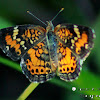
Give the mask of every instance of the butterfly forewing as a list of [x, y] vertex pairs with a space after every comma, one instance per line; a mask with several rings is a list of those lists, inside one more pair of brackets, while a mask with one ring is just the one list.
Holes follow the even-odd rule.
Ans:
[[0, 47], [4, 52], [5, 54], [6, 52], [7, 56], [9, 56], [11, 59], [16, 60], [20, 59], [20, 57], [24, 55], [25, 52], [29, 50], [32, 46], [34, 46], [38, 43], [45, 38], [45, 29], [41, 27], [32, 25], [23, 25], [19, 26], [6, 28], [0, 30]]
[[94, 31], [90, 28], [78, 25], [68, 24], [60, 24], [55, 27], [55, 31], [54, 31], [56, 35], [58, 40], [66, 46], [70, 48], [74, 54], [75, 55], [81, 59], [82, 59], [86, 60], [85, 59], [88, 55], [90, 51], [93, 47], [93, 40], [95, 37]]

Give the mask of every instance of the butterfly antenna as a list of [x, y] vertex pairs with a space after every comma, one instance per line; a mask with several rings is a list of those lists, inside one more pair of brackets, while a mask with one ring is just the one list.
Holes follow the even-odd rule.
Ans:
[[29, 11], [26, 12], [31, 15], [41, 22], [42, 23], [47, 26], [47, 24], [45, 23], [33, 14]]
[[59, 14], [60, 13], [65, 9], [63, 8], [61, 8], [59, 12], [55, 15], [51, 21], [52, 22]]

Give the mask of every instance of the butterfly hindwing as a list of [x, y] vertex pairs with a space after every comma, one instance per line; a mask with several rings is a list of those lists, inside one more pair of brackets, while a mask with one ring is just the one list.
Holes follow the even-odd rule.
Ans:
[[62, 80], [69, 81], [73, 81], [73, 80], [78, 78], [79, 75], [82, 68], [82, 65], [80, 59], [77, 58], [68, 47], [65, 47], [60, 41], [58, 44], [57, 52], [58, 50], [57, 54], [58, 52], [58, 66], [59, 64], [58, 69], [58, 75]]
[[38, 82], [42, 83], [54, 77], [55, 75], [56, 69], [54, 69], [54, 67], [51, 62], [50, 59], [49, 50], [48, 48], [46, 39], [42, 41], [32, 48], [29, 49], [25, 55], [21, 58], [21, 62], [20, 64], [22, 68], [23, 73], [25, 74], [28, 79], [32, 82]]

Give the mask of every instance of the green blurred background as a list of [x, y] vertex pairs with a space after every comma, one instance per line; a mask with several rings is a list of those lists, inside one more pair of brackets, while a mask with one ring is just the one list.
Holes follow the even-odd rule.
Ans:
[[[96, 38], [94, 41], [95, 44], [93, 49], [90, 55], [84, 63], [83, 68], [80, 75], [78, 79], [72, 82], [65, 82], [61, 80], [57, 76], [50, 81], [39, 85], [31, 94], [27, 99], [28, 100], [77, 100], [90, 100], [92, 97], [89, 96], [94, 95], [95, 100], [99, 98], [100, 100], [100, 44], [99, 46], [100, 40], [100, 0], [47, 0], [0, 0], [0, 29], [3, 28], [18, 25], [27, 24], [31, 24], [40, 25], [44, 27], [45, 27], [43, 24], [25, 12], [28, 10], [30, 11], [39, 18], [43, 21], [45, 22], [52, 19], [61, 8], [64, 7], [64, 11], [53, 21], [54, 26], [61, 23], [70, 23], [84, 25], [90, 27], [94, 29], [96, 34]], [[0, 100], [16, 100], [18, 97], [30, 83], [26, 77], [21, 73], [19, 65], [20, 61], [16, 62], [11, 61], [0, 49]], [[72, 91], [72, 87], [76, 87], [76, 91]], [[14, 64], [13, 68], [10, 67]], [[87, 95], [87, 97], [84, 96]]]

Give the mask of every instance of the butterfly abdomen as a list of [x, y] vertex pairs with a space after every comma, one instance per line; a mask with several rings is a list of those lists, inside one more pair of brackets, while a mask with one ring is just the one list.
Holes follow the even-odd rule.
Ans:
[[53, 32], [48, 32], [47, 35], [47, 42], [49, 50], [49, 53], [54, 65], [55, 65], [56, 68], [58, 64], [57, 50], [57, 41], [55, 35], [54, 36]]

